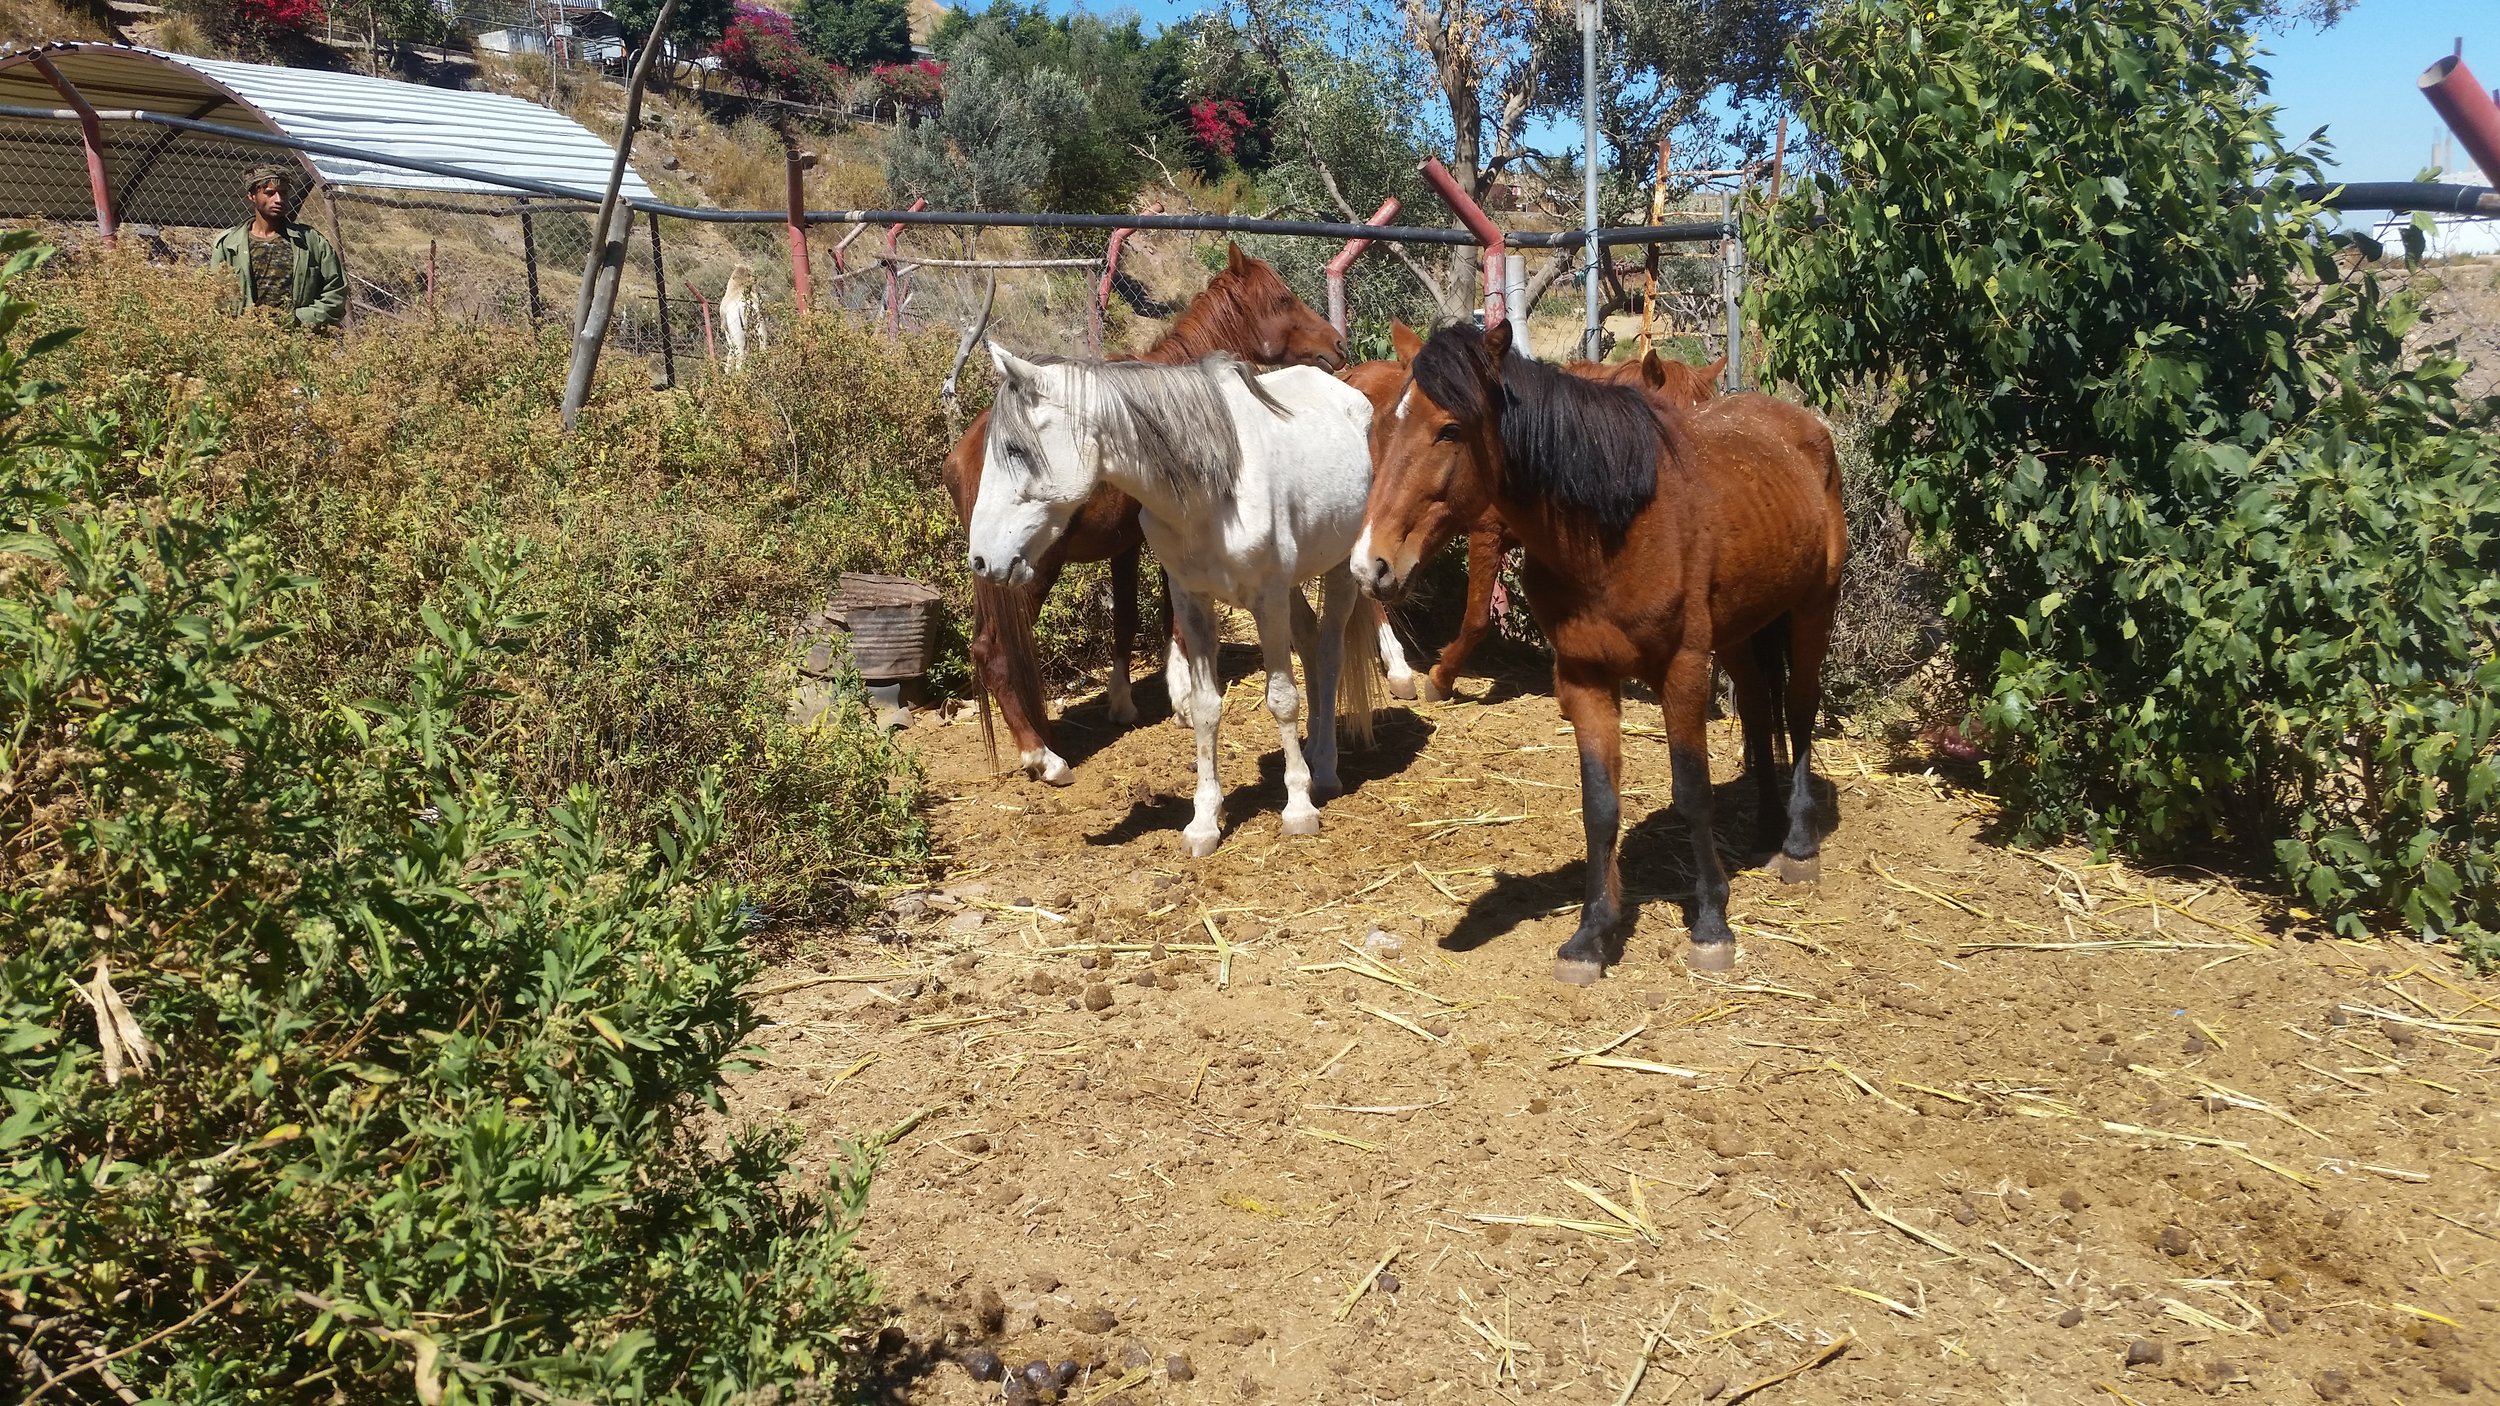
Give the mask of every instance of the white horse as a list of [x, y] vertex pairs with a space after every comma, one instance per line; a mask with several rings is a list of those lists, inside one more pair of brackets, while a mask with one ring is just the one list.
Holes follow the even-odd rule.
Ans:
[[[971, 570], [986, 580], [1018, 585], [1103, 479], [1140, 501], [1145, 537], [1168, 574], [1177, 633], [1166, 674], [1175, 710], [1196, 733], [1195, 815], [1182, 836], [1193, 858], [1211, 854], [1220, 839], [1223, 795], [1215, 764], [1221, 702], [1216, 601], [1244, 609], [1254, 617], [1267, 672], [1266, 703], [1280, 730], [1287, 798], [1281, 821], [1287, 834], [1316, 834], [1320, 818], [1312, 796], [1338, 793], [1336, 718], [1341, 712], [1359, 744], [1369, 740], [1377, 684], [1373, 616], [1360, 611], [1348, 560], [1362, 525], [1371, 472], [1368, 399], [1315, 367], [1293, 367], [1260, 376], [1227, 354], [1184, 365], [1020, 359], [992, 344], [997, 380], [979, 495], [968, 531]], [[1291, 675], [1295, 651], [1301, 652], [1315, 712], [1306, 749], [1296, 734], [1301, 704]], [[1314, 576], [1323, 580], [1323, 602], [1315, 617], [1299, 587]]]

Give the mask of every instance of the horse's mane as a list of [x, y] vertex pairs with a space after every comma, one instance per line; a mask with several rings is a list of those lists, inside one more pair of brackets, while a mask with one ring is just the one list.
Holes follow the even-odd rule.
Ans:
[[1582, 379], [1511, 351], [1497, 370], [1482, 331], [1462, 322], [1437, 330], [1412, 361], [1415, 387], [1463, 425], [1478, 424], [1496, 411], [1486, 392], [1498, 384], [1503, 490], [1508, 497], [1546, 501], [1589, 520], [1601, 533], [1618, 538], [1655, 496], [1660, 460], [1681, 458], [1680, 421], [1632, 388]]
[[1263, 294], [1291, 291], [1271, 266], [1257, 259], [1244, 259], [1238, 271], [1230, 268], [1218, 273], [1205, 289], [1184, 307], [1171, 327], [1141, 355], [1145, 361], [1176, 365], [1240, 347], [1257, 347], [1260, 341], [1257, 312]]
[[[1225, 377], [1237, 377], [1257, 401], [1282, 418], [1293, 412], [1267, 392], [1246, 362], [1226, 352], [1181, 365], [1042, 357], [1032, 363], [1068, 371], [1066, 396], [1070, 409], [1089, 423], [1105, 461], [1156, 478], [1181, 503], [1209, 502], [1235, 481], [1241, 463], [1241, 439], [1222, 391]], [[992, 403], [991, 434], [1028, 463], [1040, 463], [1041, 448], [1031, 420], [1032, 386], [1020, 377], [1008, 376], [1000, 379]]]

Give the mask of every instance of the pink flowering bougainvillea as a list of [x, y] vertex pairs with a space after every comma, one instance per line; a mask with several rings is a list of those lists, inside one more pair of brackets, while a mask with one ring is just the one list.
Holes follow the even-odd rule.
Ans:
[[1192, 102], [1188, 108], [1191, 141], [1203, 152], [1228, 160], [1234, 157], [1239, 137], [1254, 125], [1242, 102], [1236, 99], [1219, 98]]
[[321, 0], [237, 0], [235, 13], [246, 22], [271, 29], [302, 31], [324, 23], [327, 13]]
[[752, 92], [764, 91], [801, 102], [824, 102], [838, 93], [840, 71], [806, 51], [790, 15], [744, 0], [740, 0], [716, 50], [727, 73]]
[[925, 111], [934, 109], [941, 101], [944, 64], [934, 60], [922, 60], [908, 64], [880, 64], [873, 67], [872, 74], [883, 96], [893, 100], [904, 108]]

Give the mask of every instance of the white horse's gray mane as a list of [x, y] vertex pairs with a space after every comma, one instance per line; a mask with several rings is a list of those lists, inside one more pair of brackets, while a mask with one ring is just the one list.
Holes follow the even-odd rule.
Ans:
[[[1067, 370], [1067, 408], [1090, 427], [1106, 460], [1159, 479], [1180, 502], [1201, 503], [1218, 496], [1239, 474], [1241, 439], [1221, 389], [1226, 376], [1237, 377], [1260, 403], [1282, 418], [1293, 412], [1266, 392], [1252, 368], [1232, 355], [1216, 353], [1194, 363], [1172, 366], [1141, 362], [1107, 362], [1051, 357], [1032, 358], [1033, 364]], [[1042, 451], [1030, 417], [1035, 388], [1017, 376], [1002, 376], [993, 398], [991, 430], [1024, 466], [1040, 463]]]

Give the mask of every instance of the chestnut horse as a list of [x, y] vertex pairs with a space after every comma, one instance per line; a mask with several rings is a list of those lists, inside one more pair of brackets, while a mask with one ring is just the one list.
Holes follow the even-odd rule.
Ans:
[[[975, 616], [971, 651], [987, 732], [989, 700], [995, 699], [1026, 771], [1054, 784], [1067, 784], [1068, 767], [1047, 745], [1041, 673], [1031, 628], [1062, 570], [1073, 562], [1110, 561], [1115, 659], [1106, 690], [1112, 717], [1123, 724], [1136, 720], [1128, 673], [1136, 633], [1139, 554], [1144, 541], [1136, 500], [1106, 484], [1096, 488], [1058, 540], [1034, 562], [1030, 581], [1012, 586], [975, 580]], [[1334, 367], [1343, 361], [1343, 342], [1336, 330], [1299, 300], [1270, 265], [1229, 247], [1227, 265], [1140, 360], [1179, 365], [1225, 351], [1267, 365], [1305, 364]], [[971, 524], [979, 489], [991, 416], [986, 411], [974, 421], [946, 458], [941, 477], [962, 522]]]
[[[1493, 600], [1502, 561], [1518, 541], [1504, 529], [1499, 514], [1490, 510], [1467, 530], [1468, 589], [1458, 635], [1441, 651], [1423, 683], [1423, 697], [1434, 702], [1449, 698], [1466, 663], [1492, 629]], [[1659, 357], [1653, 349], [1637, 359], [1619, 363], [1571, 362], [1563, 368], [1571, 374], [1633, 387], [1680, 409], [1697, 408], [1717, 395], [1717, 382], [1726, 358], [1701, 366]], [[1345, 369], [1339, 376], [1371, 398], [1376, 416], [1386, 414], [1403, 388], [1407, 368], [1424, 343], [1422, 337], [1402, 322], [1393, 322], [1390, 331], [1395, 361], [1364, 363]]]
[[[1734, 395], [1692, 414], [1627, 388], [1575, 377], [1513, 354], [1507, 324], [1485, 333], [1463, 324], [1439, 330], [1417, 355], [1392, 413], [1374, 418], [1375, 474], [1352, 571], [1375, 598], [1395, 598], [1425, 555], [1491, 509], [1523, 544], [1528, 601], [1555, 650], [1557, 699], [1578, 740], [1588, 861], [1582, 921], [1557, 954], [1556, 978], [1582, 985], [1603, 974], [1623, 912], [1615, 854], [1620, 821], [1620, 680], [1631, 676], [1652, 687], [1664, 705], [1675, 809], [1692, 828], [1696, 882], [1689, 965], [1723, 971], [1735, 957], [1725, 912], [1729, 885], [1715, 846], [1706, 729], [1714, 653], [1736, 684], [1758, 796], [1760, 839], [1778, 845], [1772, 868], [1788, 883], [1816, 877], [1819, 841], [1812, 824], [1811, 741], [1846, 549], [1837, 461], [1828, 432], [1811, 413], [1761, 395]], [[1783, 724], [1794, 758], [1781, 834], [1775, 737]]]

